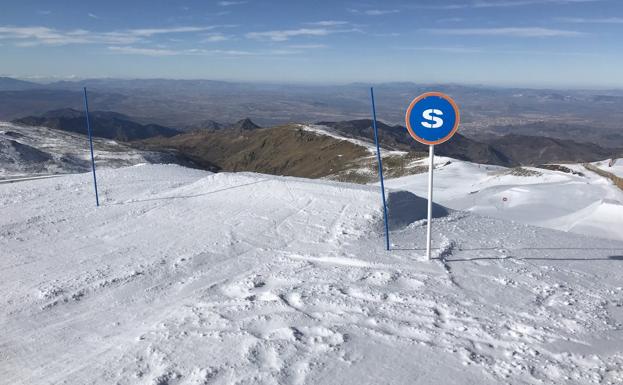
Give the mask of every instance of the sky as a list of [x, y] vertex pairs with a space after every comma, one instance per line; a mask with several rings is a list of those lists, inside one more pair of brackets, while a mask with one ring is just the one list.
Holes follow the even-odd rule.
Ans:
[[541, 87], [623, 88], [623, 0], [487, 0], [387, 1], [207, 0], [141, 0], [73, 1], [0, 0], [0, 75], [42, 80], [92, 77], [206, 79], [263, 82], [337, 84], [356, 82], [390, 82], [449, 83]]

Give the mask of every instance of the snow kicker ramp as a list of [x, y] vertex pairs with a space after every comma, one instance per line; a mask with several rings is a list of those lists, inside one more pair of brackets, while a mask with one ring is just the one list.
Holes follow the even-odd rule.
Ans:
[[[436, 262], [422, 261], [426, 227], [423, 221], [402, 224], [392, 232], [393, 251], [387, 254], [378, 224], [381, 213], [377, 188], [249, 174], [211, 174], [174, 166], [141, 166], [99, 173], [103, 206], [95, 209], [90, 174], [0, 185], [0, 382], [18, 384], [462, 384], [620, 383], [623, 379], [622, 330], [623, 316], [623, 244], [526, 226], [452, 211], [435, 220]], [[401, 207], [412, 208], [409, 197], [402, 195]]]

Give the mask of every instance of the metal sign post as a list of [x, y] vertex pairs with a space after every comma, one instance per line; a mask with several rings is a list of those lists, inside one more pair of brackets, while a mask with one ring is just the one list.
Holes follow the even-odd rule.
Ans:
[[457, 104], [448, 96], [442, 93], [436, 92], [430, 92], [419, 96], [412, 101], [407, 110], [405, 119], [408, 132], [416, 141], [424, 144], [429, 145], [429, 163], [428, 192], [426, 253], [429, 260], [431, 259], [432, 217], [433, 191], [434, 151], [434, 146], [448, 141], [456, 132], [459, 126], [460, 120], [459, 110]]
[[431, 250], [432, 218], [432, 213], [433, 191], [433, 181], [434, 159], [434, 145], [429, 145], [429, 164], [428, 187], [428, 197], [427, 220], [427, 238], [426, 242], [427, 258], [431, 260]]
[[85, 106], [86, 122], [89, 139], [92, 169], [94, 184], [96, 202], [96, 206], [99, 207], [99, 201], [97, 183], [96, 173], [95, 166], [93, 145], [92, 132], [90, 122], [88, 105], [87, 90], [84, 86], [84, 100]]

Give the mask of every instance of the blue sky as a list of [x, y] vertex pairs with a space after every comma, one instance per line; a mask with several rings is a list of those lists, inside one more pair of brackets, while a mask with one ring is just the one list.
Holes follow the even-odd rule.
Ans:
[[0, 74], [25, 78], [105, 77], [140, 78], [195, 78], [271, 82], [337, 83], [401, 81], [433, 82], [540, 87], [623, 87], [623, 54], [621, 48], [623, 25], [623, 0], [534, 0], [334, 1], [258, 0], [238, 1], [152, 0], [64, 1], [0, 0], [0, 53]]

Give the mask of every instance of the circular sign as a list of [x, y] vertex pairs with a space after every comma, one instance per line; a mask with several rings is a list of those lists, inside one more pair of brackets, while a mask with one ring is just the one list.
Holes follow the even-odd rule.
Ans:
[[452, 98], [440, 92], [429, 92], [419, 96], [412, 101], [407, 110], [405, 119], [408, 132], [418, 142], [429, 145], [435, 145], [443, 143], [450, 139], [456, 132], [459, 126], [460, 120], [459, 108]]

